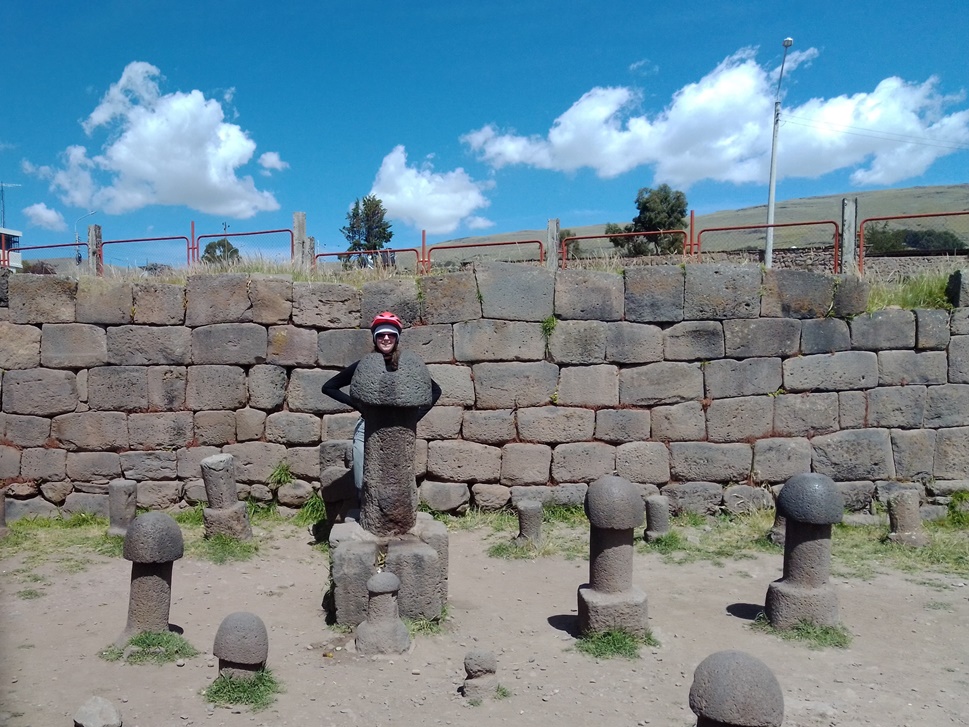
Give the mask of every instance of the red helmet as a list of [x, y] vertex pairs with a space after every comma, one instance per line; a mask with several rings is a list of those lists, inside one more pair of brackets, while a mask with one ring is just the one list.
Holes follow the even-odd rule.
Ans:
[[377, 314], [373, 320], [370, 327], [372, 331], [381, 325], [390, 325], [396, 328], [398, 333], [402, 330], [403, 326], [398, 316], [388, 310]]

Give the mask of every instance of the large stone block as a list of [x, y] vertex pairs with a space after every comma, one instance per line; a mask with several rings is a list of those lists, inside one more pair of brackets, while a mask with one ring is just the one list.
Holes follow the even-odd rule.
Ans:
[[398, 605], [401, 616], [410, 620], [439, 618], [447, 601], [447, 565], [446, 554], [442, 556], [435, 548], [410, 534], [392, 541], [388, 544], [386, 559], [387, 570], [400, 578], [400, 589], [398, 593]]
[[836, 275], [837, 283], [832, 309], [830, 315], [836, 318], [847, 318], [863, 314], [867, 309], [870, 291], [870, 286], [868, 282], [852, 274]]
[[895, 477], [894, 464], [889, 433], [887, 429], [864, 429], [838, 432], [814, 437], [811, 441], [813, 449], [813, 471], [839, 481], [890, 479]]
[[257, 409], [247, 407], [236, 411], [235, 413], [236, 429], [236, 434], [235, 438], [238, 442], [255, 440], [264, 438], [265, 428], [265, 421], [267, 417], [266, 413]]
[[66, 463], [66, 474], [71, 480], [83, 482], [90, 482], [98, 480], [108, 480], [121, 476], [120, 456], [116, 453], [100, 451], [94, 452], [67, 452]]
[[605, 356], [608, 324], [598, 321], [572, 320], [557, 321], [548, 341], [548, 351], [553, 361], [560, 364], [594, 364], [604, 362]]
[[614, 472], [616, 465], [616, 447], [602, 442], [576, 442], [557, 445], [554, 449], [552, 455], [551, 475], [553, 480], [560, 483], [592, 482], [600, 477]]
[[522, 321], [541, 321], [554, 314], [555, 275], [548, 269], [521, 264], [496, 262], [492, 263], [476, 263], [474, 271], [480, 296], [482, 313], [486, 318]]
[[545, 341], [540, 324], [527, 322], [484, 320], [471, 320], [453, 325], [454, 352], [456, 360], [464, 362], [497, 361], [533, 361], [543, 359], [545, 350]]
[[555, 284], [555, 317], [565, 320], [571, 319], [603, 321], [618, 321], [624, 318], [624, 282], [622, 277], [610, 272], [575, 270], [560, 270], [556, 273]]
[[476, 483], [471, 489], [475, 506], [480, 510], [485, 511], [494, 511], [499, 510], [505, 506], [510, 500], [510, 489], [504, 485], [500, 485], [483, 483]]
[[765, 438], [754, 441], [752, 476], [755, 481], [769, 483], [782, 483], [796, 475], [811, 471], [812, 449], [808, 439], [801, 437], [786, 437], [782, 438]]
[[803, 393], [779, 395], [775, 398], [774, 421], [774, 431], [778, 436], [795, 437], [807, 437], [834, 432], [839, 429], [839, 399], [837, 393]]
[[226, 410], [219, 410], [215, 411], [201, 411], [194, 414], [194, 440], [200, 445], [213, 445], [218, 446], [236, 442], [236, 419], [235, 412]]
[[476, 408], [481, 409], [498, 409], [534, 406], [543, 406], [549, 404], [558, 384], [559, 368], [554, 364], [543, 361], [526, 363], [479, 363], [472, 366], [476, 401]]
[[143, 481], [138, 483], [136, 497], [137, 507], [152, 510], [163, 510], [175, 505], [181, 500], [183, 492], [183, 483], [176, 481]]
[[265, 359], [268, 363], [283, 366], [312, 366], [316, 364], [321, 350], [318, 340], [318, 334], [316, 330], [287, 325], [278, 325], [269, 327], [267, 348]]
[[99, 366], [88, 371], [88, 403], [91, 409], [98, 410], [143, 411], [149, 408], [148, 388], [148, 371], [147, 367], [125, 366]]
[[810, 271], [779, 269], [772, 268], [764, 271], [764, 289], [761, 305], [761, 315], [765, 317], [796, 319], [820, 319], [827, 315], [832, 308], [836, 283], [836, 279], [831, 276]]
[[891, 431], [891, 442], [896, 476], [901, 480], [926, 481], [934, 476], [934, 465], [937, 431], [930, 429], [900, 430], [896, 429]]
[[933, 476], [936, 480], [955, 480], [969, 478], [969, 427], [956, 427], [938, 430], [936, 437], [936, 445]]
[[212, 446], [195, 446], [179, 448], [176, 452], [176, 462], [178, 478], [182, 480], [196, 479], [201, 478], [201, 473], [200, 462], [207, 457], [220, 454], [222, 450], [218, 447]]
[[[319, 365], [325, 367], [346, 367], [374, 350], [374, 344], [369, 329], [365, 328], [358, 329], [338, 329], [313, 332], [316, 337], [316, 355]], [[272, 351], [272, 330], [270, 336], [270, 348]], [[284, 365], [283, 361], [270, 361]], [[308, 329], [293, 329], [303, 331]]]
[[546, 406], [542, 407], [528, 407], [517, 410], [519, 436], [525, 441], [549, 444], [590, 440], [594, 434], [595, 422], [595, 411], [586, 408], [558, 406]]
[[40, 368], [36, 369], [7, 371], [3, 374], [2, 397], [2, 410], [7, 413], [34, 416], [52, 416], [74, 411], [79, 401], [76, 378], [73, 372]]
[[868, 391], [868, 426], [876, 427], [912, 429], [922, 427], [926, 398], [926, 386], [883, 386]]
[[138, 281], [133, 284], [133, 323], [143, 325], [168, 326], [180, 326], [184, 324], [185, 316], [185, 287], [177, 284], [169, 284], [147, 281]]
[[61, 510], [62, 514], [68, 516], [80, 513], [87, 513], [105, 518], [109, 517], [108, 497], [105, 495], [75, 492], [67, 496]]
[[959, 427], [969, 425], [969, 384], [947, 384], [939, 386], [931, 386], [927, 388], [924, 418], [922, 426], [929, 428]]
[[664, 331], [664, 358], [668, 361], [696, 361], [722, 358], [724, 354], [724, 327], [719, 321], [685, 321], [673, 325]]
[[505, 445], [501, 451], [501, 460], [500, 483], [508, 487], [539, 485], [546, 485], [549, 481], [552, 453], [551, 446], [540, 444], [511, 442]]
[[879, 386], [905, 386], [915, 384], [939, 385], [947, 383], [947, 357], [944, 351], [933, 351], [919, 352], [903, 350], [883, 351], [878, 353]]
[[179, 366], [155, 366], [148, 368], [147, 376], [148, 398], [149, 409], [163, 411], [181, 410], [185, 404], [187, 376], [187, 368]]
[[578, 406], [594, 408], [603, 407], [613, 407], [619, 405], [619, 369], [613, 365], [593, 365], [591, 366], [569, 366], [561, 368], [558, 389], [558, 404], [565, 406]]
[[868, 426], [868, 391], [842, 391], [838, 393], [839, 403], [839, 423], [841, 429], [860, 429]]
[[11, 414], [0, 414], [0, 432], [5, 441], [17, 447], [43, 447], [51, 435], [51, 420], [45, 417], [29, 416], [23, 416]]
[[676, 322], [683, 320], [684, 310], [685, 271], [678, 266], [646, 266], [627, 268], [624, 273], [624, 291], [625, 317], [627, 321], [645, 323]]
[[76, 320], [80, 323], [91, 323], [107, 325], [119, 325], [132, 323], [133, 296], [132, 285], [129, 281], [101, 278], [82, 277], [79, 282], [76, 304]]
[[461, 440], [447, 441], [442, 440], [428, 442], [428, 451], [427, 474], [431, 478], [454, 482], [462, 482], [472, 484], [478, 482], [499, 482], [502, 450], [496, 447]]
[[41, 365], [50, 368], [84, 368], [104, 365], [107, 361], [107, 350], [106, 335], [103, 328], [87, 324], [75, 323], [71, 324], [44, 324], [41, 342]]
[[419, 499], [433, 512], [461, 514], [467, 511], [470, 500], [470, 489], [463, 483], [447, 483], [425, 480], [419, 488]]
[[824, 318], [815, 320], [806, 320], [801, 322], [801, 333], [800, 350], [802, 354], [827, 354], [839, 351], [848, 351], [851, 347], [851, 339], [847, 321], [835, 318]]
[[479, 301], [477, 282], [473, 272], [458, 272], [449, 274], [424, 276], [420, 281], [420, 287], [424, 302], [423, 319], [425, 323], [432, 324], [452, 323], [475, 320], [481, 318], [481, 305]]
[[441, 396], [437, 403], [439, 405], [473, 406], [475, 398], [474, 391], [474, 384], [471, 377], [471, 368], [467, 366], [444, 364], [428, 364], [427, 368], [432, 378], [441, 388]]
[[284, 411], [271, 414], [267, 417], [265, 424], [265, 435], [268, 442], [276, 442], [287, 445], [306, 445], [320, 442], [321, 426], [321, 421], [319, 417], [313, 414]]
[[664, 404], [673, 404], [691, 400], [699, 400], [703, 398], [703, 372], [699, 363], [669, 362], [664, 361], [621, 370], [619, 376], [619, 386], [620, 404], [628, 406], [652, 406]]
[[281, 444], [265, 442], [247, 442], [223, 446], [224, 454], [231, 454], [235, 459], [236, 474], [239, 481], [253, 483], [266, 483], [274, 468], [286, 457], [286, 447]]
[[671, 478], [680, 481], [742, 482], [747, 480], [752, 466], [752, 446], [744, 443], [735, 443], [719, 444], [703, 442], [674, 442], [670, 445], [671, 465]]
[[761, 274], [759, 267], [721, 264], [696, 264], [686, 266], [684, 320], [723, 320], [741, 318], [757, 318], [760, 313]]
[[41, 337], [41, 328], [30, 325], [17, 325], [4, 321], [0, 321], [0, 370], [23, 369], [36, 368], [40, 363]]
[[10, 479], [19, 477], [21, 473], [21, 451], [14, 447], [0, 444], [0, 480]]
[[176, 452], [169, 450], [159, 450], [155, 451], [137, 451], [121, 452], [120, 457], [121, 470], [124, 478], [132, 480], [173, 480], [177, 478], [177, 457]]
[[44, 275], [20, 274], [8, 277], [9, 319], [12, 324], [73, 323], [76, 319], [76, 306], [77, 281], [67, 277]]
[[607, 333], [605, 359], [610, 362], [621, 364], [636, 364], [656, 362], [663, 360], [663, 332], [658, 326], [620, 321], [607, 323]]
[[418, 290], [418, 282], [416, 278], [403, 277], [365, 282], [362, 287], [360, 328], [368, 329], [373, 319], [378, 313], [389, 310], [394, 312], [406, 326], [414, 325], [421, 320], [421, 307]]
[[916, 340], [915, 317], [911, 310], [887, 309], [868, 314], [859, 315], [849, 322], [853, 350], [878, 351], [890, 349], [914, 349]]
[[188, 368], [186, 392], [186, 406], [193, 411], [225, 409], [238, 409], [246, 406], [248, 395], [246, 373], [242, 367], [227, 365], [196, 365]]
[[783, 386], [789, 392], [812, 391], [837, 391], [874, 388], [878, 382], [877, 354], [867, 351], [846, 351], [825, 355], [810, 355], [788, 359], [783, 362]]
[[675, 405], [654, 407], [651, 411], [652, 429], [652, 438], [661, 442], [678, 441], [694, 441], [706, 439], [706, 417], [700, 401], [688, 401]]
[[773, 427], [774, 398], [769, 396], [756, 396], [714, 400], [706, 409], [707, 429], [708, 440], [712, 442], [727, 442], [750, 441], [771, 435]]
[[321, 446], [309, 446], [305, 447], [287, 447], [286, 460], [290, 466], [291, 472], [295, 477], [315, 481], [319, 481], [321, 470]]
[[947, 374], [949, 382], [962, 384], [969, 383], [969, 335], [957, 335], [951, 337], [948, 348], [948, 370]]
[[914, 313], [916, 318], [916, 348], [920, 350], [943, 350], [948, 346], [950, 337], [950, 315], [947, 310], [937, 309], [916, 309]]
[[128, 433], [131, 448], [148, 450], [173, 449], [187, 446], [194, 441], [194, 418], [192, 412], [161, 412], [159, 413], [131, 414], [128, 418]]
[[293, 287], [293, 323], [298, 326], [327, 329], [356, 327], [360, 321], [360, 312], [361, 298], [360, 291], [350, 285], [339, 283], [311, 282], [294, 282]]
[[183, 365], [191, 362], [192, 340], [190, 328], [175, 326], [162, 327], [133, 325], [112, 327], [107, 330], [108, 362], [115, 365]]
[[424, 325], [407, 329], [403, 344], [407, 349], [415, 352], [426, 364], [437, 363], [451, 363], [454, 359], [454, 352], [452, 332], [452, 326], [447, 324], [439, 325]]
[[249, 286], [249, 297], [252, 307], [252, 322], [265, 325], [284, 324], [289, 321], [293, 306], [293, 284], [291, 276], [266, 276], [253, 274], [250, 279]]
[[650, 409], [598, 409], [596, 413], [596, 425], [594, 438], [598, 440], [613, 444], [642, 441], [650, 438], [651, 422]]
[[418, 422], [416, 432], [417, 437], [428, 440], [437, 439], [455, 439], [460, 435], [464, 412], [463, 408], [459, 406], [443, 406], [437, 405], [432, 409]]
[[733, 358], [770, 357], [784, 357], [798, 355], [801, 335], [801, 321], [790, 319], [767, 319], [725, 320], [723, 326], [725, 341], [725, 356]]
[[258, 409], [272, 410], [280, 407], [285, 399], [288, 379], [286, 369], [280, 365], [255, 365], [249, 370], [248, 381], [249, 405]]
[[515, 439], [517, 435], [515, 412], [509, 409], [501, 410], [464, 411], [461, 431], [464, 439], [485, 444], [500, 445]]
[[197, 275], [189, 277], [186, 286], [185, 325], [192, 327], [197, 327], [220, 323], [252, 322], [252, 307], [248, 291], [249, 275], [224, 273], [216, 275]]
[[66, 467], [67, 451], [60, 449], [39, 447], [26, 449], [21, 452], [20, 463], [20, 475], [25, 479], [41, 482], [62, 481], [66, 476]]
[[781, 358], [748, 358], [742, 360], [720, 359], [707, 362], [703, 369], [706, 397], [714, 399], [722, 398], [774, 394], [781, 388], [783, 379]]
[[714, 515], [719, 513], [723, 497], [723, 488], [719, 483], [706, 481], [689, 481], [687, 482], [673, 482], [661, 488], [660, 492], [669, 499], [671, 512], [675, 514], [692, 513], [702, 515]]
[[670, 478], [670, 460], [669, 451], [665, 445], [659, 442], [630, 442], [617, 446], [616, 451], [616, 474], [635, 483], [663, 484], [668, 482]]
[[747, 485], [731, 485], [724, 488], [723, 497], [723, 509], [730, 514], [750, 513], [759, 510], [773, 509], [774, 502], [770, 492], [764, 488]]
[[[267, 355], [267, 331], [263, 326], [253, 323], [222, 323], [203, 326], [192, 330], [192, 353], [193, 363], [200, 364], [248, 365], [265, 363]], [[315, 363], [315, 341], [310, 347], [309, 363]]]

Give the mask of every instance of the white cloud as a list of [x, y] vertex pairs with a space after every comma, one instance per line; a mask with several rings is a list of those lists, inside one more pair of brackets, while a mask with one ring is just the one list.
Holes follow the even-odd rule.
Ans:
[[383, 160], [370, 193], [381, 199], [390, 217], [433, 234], [454, 232], [462, 223], [477, 229], [490, 225], [489, 221], [471, 214], [491, 204], [482, 192], [494, 185], [489, 182], [476, 182], [460, 167], [452, 171], [443, 173], [435, 172], [429, 161], [420, 167], [408, 166], [405, 148], [399, 144]]
[[61, 213], [48, 207], [43, 203], [36, 203], [23, 209], [22, 212], [27, 218], [29, 223], [34, 226], [53, 231], [63, 231], [67, 230], [67, 225]]
[[265, 176], [270, 176], [273, 171], [281, 171], [290, 167], [289, 163], [282, 160], [278, 152], [265, 152], [259, 157], [258, 161], [259, 165], [263, 168], [261, 173]]
[[[706, 76], [676, 91], [666, 108], [653, 116], [632, 114], [640, 95], [628, 87], [596, 87], [586, 93], [554, 121], [546, 136], [526, 136], [487, 125], [461, 138], [483, 161], [495, 168], [516, 164], [566, 172], [588, 167], [606, 179], [642, 166], [654, 166], [656, 180], [686, 187], [703, 179], [736, 183], [764, 183], [768, 179], [774, 98], [779, 68], [767, 69], [756, 62], [754, 50], [747, 48], [728, 57]], [[784, 106], [779, 147], [781, 177], [815, 177], [839, 169], [853, 169], [852, 180], [857, 184], [891, 184], [923, 173], [936, 159], [965, 148], [969, 140], [969, 109], [945, 113], [963, 97], [943, 96], [934, 77], [920, 84], [889, 77], [870, 92], [808, 101], [796, 106]], [[817, 58], [818, 51], [813, 48], [788, 54], [784, 77]]]
[[[129, 63], [118, 82], [112, 85], [82, 125], [88, 135], [106, 131], [107, 139], [99, 152], [91, 156], [85, 147], [76, 145], [65, 150], [61, 167], [51, 172], [51, 186], [66, 204], [118, 214], [153, 205], [183, 205], [202, 212], [246, 219], [261, 211], [277, 210], [280, 206], [272, 194], [257, 189], [251, 176], [238, 176], [237, 171], [251, 161], [257, 145], [238, 125], [225, 123], [222, 105], [197, 91], [162, 94], [156, 79], [161, 78], [159, 68], [144, 62]], [[231, 98], [231, 88], [224, 98]]]

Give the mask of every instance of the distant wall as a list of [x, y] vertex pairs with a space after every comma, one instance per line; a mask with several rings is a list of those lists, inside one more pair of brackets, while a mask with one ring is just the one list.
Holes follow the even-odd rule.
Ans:
[[[969, 309], [864, 312], [867, 287], [857, 279], [747, 265], [699, 265], [628, 268], [624, 275], [491, 262], [468, 272], [366, 283], [361, 289], [339, 283], [300, 283], [278, 276], [206, 275], [189, 278], [185, 285], [21, 275], [9, 276], [9, 307], [0, 309], [0, 477], [5, 486], [7, 517], [82, 510], [107, 513], [107, 482], [119, 476], [138, 481], [138, 505], [150, 508], [185, 507], [205, 499], [198, 461], [219, 451], [235, 455], [241, 496], [297, 508], [316, 490], [336, 509], [354, 497], [346, 460], [356, 414], [321, 394], [321, 384], [335, 371], [373, 349], [368, 331], [360, 329], [380, 310], [393, 309], [408, 323], [401, 345], [420, 354], [445, 393], [419, 426], [416, 471], [425, 501], [442, 510], [468, 501], [495, 508], [524, 492], [561, 501], [580, 502], [585, 484], [610, 471], [671, 496], [677, 508], [711, 511], [769, 503], [766, 487], [810, 469], [833, 477], [856, 510], [897, 486], [917, 486], [927, 500], [941, 504], [954, 489], [969, 489]], [[284, 460], [299, 481], [273, 491], [267, 484], [271, 471]]]

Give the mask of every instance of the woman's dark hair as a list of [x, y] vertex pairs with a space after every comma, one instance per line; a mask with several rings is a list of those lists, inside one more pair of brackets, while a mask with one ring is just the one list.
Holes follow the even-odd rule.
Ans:
[[[397, 342], [391, 353], [387, 356], [385, 356], [385, 361], [388, 371], [396, 371], [399, 366], [400, 349], [399, 340], [399, 336]], [[374, 351], [379, 353], [381, 353], [374, 343]]]

